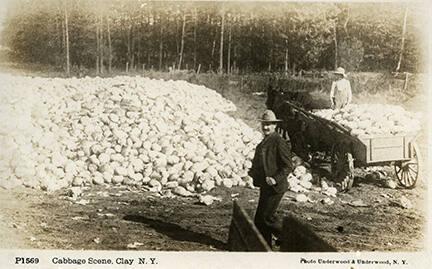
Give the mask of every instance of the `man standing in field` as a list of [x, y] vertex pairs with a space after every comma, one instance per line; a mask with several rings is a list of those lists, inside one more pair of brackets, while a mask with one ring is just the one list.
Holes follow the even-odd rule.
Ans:
[[346, 79], [346, 76], [344, 68], [340, 67], [338, 67], [334, 73], [337, 77], [337, 78], [334, 82], [333, 80], [330, 93], [330, 97], [332, 109], [340, 109], [351, 103], [352, 99], [352, 94], [350, 82]]
[[288, 188], [287, 176], [292, 171], [291, 156], [291, 151], [290, 147], [284, 139], [275, 131], [277, 122], [281, 122], [271, 110], [266, 110], [260, 120], [264, 138], [257, 146], [249, 174], [253, 179], [254, 186], [261, 188], [258, 205], [255, 216], [255, 224], [271, 248], [272, 244], [272, 234], [279, 238], [280, 236], [282, 227], [280, 222], [275, 215], [277, 209], [284, 194]]

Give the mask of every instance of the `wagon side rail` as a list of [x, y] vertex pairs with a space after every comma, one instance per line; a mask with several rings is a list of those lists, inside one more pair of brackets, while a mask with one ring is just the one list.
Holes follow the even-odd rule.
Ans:
[[302, 108], [288, 101], [284, 102], [292, 108], [301, 113], [303, 116], [313, 120], [319, 121], [321, 123], [329, 127], [332, 127], [332, 129], [336, 129], [348, 135], [350, 135], [350, 129], [339, 124], [335, 122], [325, 119], [310, 112], [309, 112]]
[[421, 170], [420, 167], [422, 162], [419, 149], [415, 141], [419, 135], [419, 132], [412, 132], [392, 134], [381, 134], [355, 136], [351, 134], [351, 130], [339, 124], [316, 115], [288, 101], [284, 101], [285, 105], [290, 107], [293, 112], [295, 112], [300, 121], [304, 123], [307, 128], [302, 131], [306, 139], [303, 144], [307, 146], [308, 150], [317, 151], [326, 151], [331, 149], [332, 162], [335, 166], [335, 171], [339, 171], [337, 165], [339, 162], [332, 160], [348, 160], [347, 167], [353, 167], [347, 170], [351, 175], [355, 166], [386, 165], [390, 164], [395, 166], [395, 172], [400, 184], [406, 188], [413, 188], [420, 177]]
[[[319, 124], [320, 128], [325, 128], [327, 134], [331, 134], [335, 138], [332, 141], [336, 140], [348, 146], [355, 160], [363, 165], [375, 164], [401, 160], [405, 160], [410, 158], [409, 144], [414, 143], [419, 134], [417, 133], [409, 133], [392, 136], [386, 135], [370, 135], [352, 136], [350, 128], [341, 125], [333, 121], [323, 118], [308, 111], [290, 102], [285, 100], [284, 103], [300, 114], [302, 120], [308, 124], [315, 125]], [[388, 156], [384, 156], [377, 159], [373, 156], [376, 152], [372, 143], [376, 144], [381, 141], [386, 142], [389, 140], [399, 138], [403, 139], [403, 144], [404, 149], [403, 154], [398, 157], [394, 156], [398, 154], [389, 154]], [[383, 150], [383, 155], [386, 155], [387, 150]], [[396, 146], [402, 142], [395, 142]], [[393, 145], [389, 145], [390, 149]]]

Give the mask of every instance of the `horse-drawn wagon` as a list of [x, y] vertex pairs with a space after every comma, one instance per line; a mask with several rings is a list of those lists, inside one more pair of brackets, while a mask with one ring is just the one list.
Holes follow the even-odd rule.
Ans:
[[266, 103], [274, 111], [277, 117], [283, 120], [277, 128], [283, 136], [290, 140], [294, 153], [306, 160], [311, 160], [316, 153], [320, 152], [330, 159], [331, 174], [334, 179], [342, 183], [343, 188], [351, 188], [354, 178], [354, 167], [377, 166], [390, 164], [394, 166], [395, 174], [401, 186], [413, 189], [419, 177], [420, 167], [420, 154], [415, 140], [418, 134], [407, 132], [403, 134], [367, 135], [353, 136], [348, 128], [330, 120], [325, 119], [287, 100], [281, 94], [277, 93], [272, 96], [272, 103]]

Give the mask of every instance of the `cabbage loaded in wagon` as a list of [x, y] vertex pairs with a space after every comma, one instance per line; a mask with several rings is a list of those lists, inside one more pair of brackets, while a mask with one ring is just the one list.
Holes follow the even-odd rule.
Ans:
[[398, 106], [378, 104], [351, 104], [341, 109], [323, 109], [312, 111], [308, 111], [288, 100], [285, 100], [282, 94], [277, 93], [273, 97], [274, 101], [269, 108], [274, 110], [278, 117], [284, 120], [279, 126], [279, 130], [286, 138], [291, 140], [293, 151], [308, 162], [315, 153], [322, 152], [330, 159], [332, 176], [336, 181], [340, 181], [343, 189], [348, 189], [352, 186], [354, 177], [354, 167], [377, 166], [393, 164], [395, 173], [400, 185], [406, 188], [413, 188], [419, 179], [421, 158], [418, 147], [415, 141], [421, 128], [420, 124], [421, 114], [409, 112]]

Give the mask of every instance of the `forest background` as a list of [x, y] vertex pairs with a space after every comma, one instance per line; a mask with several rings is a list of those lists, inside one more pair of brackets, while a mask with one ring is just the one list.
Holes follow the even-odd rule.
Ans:
[[147, 70], [165, 71], [172, 70], [192, 70], [196, 72], [215, 72], [229, 74], [247, 74], [259, 72], [281, 72], [294, 74], [304, 70], [331, 70], [338, 66], [343, 66], [350, 72], [422, 72], [424, 64], [426, 11], [424, 4], [417, 2], [413, 4], [384, 2], [380, 3], [342, 3], [256, 2], [183, 2], [128, 0], [72, 0], [68, 1], [48, 0], [18, 0], [9, 2], [4, 15], [1, 39], [2, 49], [7, 51], [9, 58], [17, 62], [42, 64], [70, 74], [85, 73], [108, 74], [118, 70], [126, 71]]

